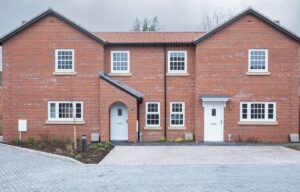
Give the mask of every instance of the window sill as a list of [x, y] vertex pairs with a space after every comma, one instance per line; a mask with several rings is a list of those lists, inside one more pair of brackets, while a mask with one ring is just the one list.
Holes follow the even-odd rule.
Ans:
[[186, 127], [184, 126], [171, 126], [167, 128], [170, 130], [186, 130]]
[[62, 75], [74, 75], [78, 74], [75, 72], [53, 72], [53, 75], [59, 75], [57, 76]]
[[247, 72], [246, 75], [253, 76], [266, 76], [270, 75], [270, 72]]
[[154, 127], [156, 126], [151, 127], [147, 126], [149, 127], [144, 127], [144, 130], [162, 130], [162, 127]]
[[130, 73], [109, 73], [109, 76], [132, 76], [132, 74]]
[[189, 73], [167, 73], [166, 76], [189, 76]]
[[71, 125], [76, 124], [77, 125], [81, 125], [85, 124], [85, 121], [75, 121], [77, 122], [69, 121], [46, 121], [45, 124], [47, 124], [52, 125], [50, 124], [59, 125]]
[[278, 125], [278, 122], [276, 121], [272, 121], [266, 122], [268, 121], [263, 122], [259, 121], [239, 121], [238, 124], [241, 125]]

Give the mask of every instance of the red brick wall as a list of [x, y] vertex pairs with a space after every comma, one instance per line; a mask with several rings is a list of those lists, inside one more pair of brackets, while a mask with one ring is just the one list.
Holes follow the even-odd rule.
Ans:
[[[203, 141], [203, 131], [204, 127], [203, 120], [203, 109], [202, 104], [199, 100], [199, 95], [227, 95], [231, 97], [225, 109], [225, 127], [224, 140], [228, 140], [227, 136], [230, 132], [235, 139], [240, 135], [244, 141], [253, 135], [261, 141], [288, 141], [288, 137], [289, 133], [298, 133], [299, 125], [299, 103], [297, 90], [298, 86], [299, 48], [299, 44], [289, 38], [256, 18], [248, 15], [239, 20], [196, 46], [196, 75], [196, 92], [195, 96], [196, 106], [195, 110], [196, 116], [196, 138]], [[240, 108], [239, 106], [241, 101], [276, 101], [278, 126], [254, 125], [238, 125]], [[269, 76], [252, 76], [246, 75], [248, 64], [248, 49], [252, 48], [265, 48], [269, 50]]]
[[[19, 118], [28, 119], [28, 131], [22, 135], [25, 140], [28, 136], [38, 137], [48, 132], [52, 135], [62, 138], [68, 137], [73, 138], [73, 125], [49, 125], [45, 124], [48, 111], [47, 106], [47, 102], [51, 100], [76, 100], [83, 101], [85, 125], [77, 125], [78, 137], [82, 134], [87, 134], [89, 140], [91, 130], [99, 131], [99, 79], [97, 73], [103, 69], [104, 49], [100, 44], [53, 16], [48, 16], [41, 20], [4, 43], [3, 48], [3, 76], [4, 108], [5, 112], [3, 116], [4, 122], [4, 141], [13, 140], [18, 137], [17, 126]], [[78, 74], [74, 76], [57, 76], [53, 75], [55, 68], [55, 48], [71, 48], [75, 50], [75, 70]]]
[[[164, 136], [164, 47], [158, 46], [144, 46], [140, 47], [124, 46], [110, 46], [105, 49], [106, 58], [105, 59], [105, 69], [108, 74], [111, 70], [110, 62], [111, 64], [111, 50], [117, 50], [130, 51], [130, 71], [132, 75], [123, 77], [119, 76], [115, 77], [125, 83], [144, 94], [144, 98], [140, 108], [140, 126], [143, 133], [143, 141], [158, 141], [160, 137]], [[189, 75], [180, 77], [167, 76], [167, 120], [167, 136], [170, 140], [180, 137], [184, 137], [184, 132], [194, 132], [194, 88], [195, 70], [194, 66], [195, 58], [195, 47], [182, 46], [180, 47], [167, 47], [166, 50], [186, 50], [188, 54], [187, 63], [188, 61], [188, 68], [187, 68]], [[186, 116], [185, 125], [186, 129], [180, 130], [172, 130], [168, 128], [170, 127], [169, 112], [170, 107], [169, 104], [174, 101], [180, 101], [185, 102], [186, 108], [185, 118]], [[146, 128], [145, 112], [146, 102], [160, 102], [160, 129], [152, 129]]]

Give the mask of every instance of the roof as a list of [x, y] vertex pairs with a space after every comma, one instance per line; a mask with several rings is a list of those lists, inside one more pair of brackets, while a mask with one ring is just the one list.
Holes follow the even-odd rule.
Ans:
[[300, 37], [290, 31], [279, 24], [260, 13], [252, 8], [248, 8], [230, 19], [219, 25], [214, 28], [205, 34], [197, 38], [193, 41], [194, 44], [198, 44], [199, 43], [218, 32], [229, 25], [238, 20], [244, 16], [250, 14], [255, 16], [283, 33], [298, 42], [300, 42]]
[[100, 38], [107, 40], [108, 44], [192, 44], [194, 39], [204, 34], [204, 32], [95, 32], [94, 34], [98, 36]]
[[10, 32], [2, 37], [1, 37], [0, 41], [0, 45], [4, 44], [2, 43], [4, 42], [18, 33], [22, 31], [38, 21], [47, 16], [50, 15], [56, 16], [56, 17], [70, 25], [79, 31], [83, 33], [93, 39], [102, 44], [106, 44], [106, 41], [102, 39], [86, 29], [72, 21], [56, 11], [55, 11], [52, 9], [48, 9], [37, 16], [31, 19], [15, 29]]
[[134, 89], [126, 84], [118, 80], [112, 79], [105, 73], [104, 72], [100, 72], [99, 75], [99, 77], [105, 81], [121, 90], [134, 97], [139, 101], [141, 102], [143, 98], [144, 95], [138, 91]]

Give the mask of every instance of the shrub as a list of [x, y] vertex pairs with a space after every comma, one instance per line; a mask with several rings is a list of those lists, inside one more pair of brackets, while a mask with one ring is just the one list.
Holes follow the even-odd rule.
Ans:
[[15, 140], [15, 144], [18, 145], [23, 145], [25, 143], [23, 141], [18, 138]]
[[52, 146], [58, 146], [58, 140], [56, 138], [52, 138], [51, 143]]
[[42, 143], [38, 144], [38, 148], [42, 149], [47, 148], [47, 143], [43, 142], [40, 142]]
[[176, 138], [174, 142], [177, 143], [181, 143], [185, 140], [182, 138]]
[[72, 144], [72, 140], [70, 138], [66, 138], [65, 141], [66, 144]]
[[160, 136], [159, 142], [165, 142], [166, 140], [166, 139], [163, 135], [161, 138]]
[[33, 137], [28, 137], [27, 142], [28, 146], [32, 146], [30, 147], [36, 146], [37, 142], [36, 141]]
[[81, 154], [77, 154], [75, 157], [75, 159], [79, 160], [83, 160], [81, 159], [83, 158]]
[[184, 141], [189, 142], [193, 142], [193, 139], [187, 139]]

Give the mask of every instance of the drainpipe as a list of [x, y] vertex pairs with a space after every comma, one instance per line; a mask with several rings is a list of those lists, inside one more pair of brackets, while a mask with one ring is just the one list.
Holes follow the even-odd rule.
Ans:
[[167, 69], [167, 50], [165, 45], [164, 48], [164, 136], [167, 141], [167, 75], [166, 77]]
[[140, 103], [141, 103], [138, 99], [137, 102], [137, 118], [138, 126], [137, 124], [138, 128], [137, 126], [138, 130], [138, 134], [137, 132], [138, 140], [138, 142], [141, 142], [140, 137], [141, 137], [140, 132], [140, 113], [139, 115], [140, 109]]

